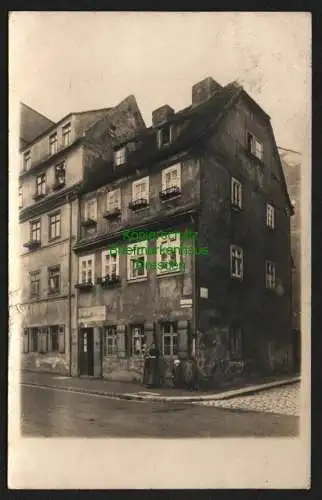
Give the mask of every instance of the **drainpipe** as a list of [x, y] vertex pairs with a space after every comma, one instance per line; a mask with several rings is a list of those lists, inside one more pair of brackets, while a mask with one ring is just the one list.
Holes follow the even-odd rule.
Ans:
[[[194, 357], [196, 353], [197, 333], [197, 316], [198, 310], [197, 306], [198, 298], [198, 291], [197, 268], [197, 257], [196, 252], [193, 256], [192, 263], [192, 270], [193, 276], [192, 285], [192, 301], [193, 305], [192, 312], [192, 325], [191, 348], [191, 355]], [[193, 227], [193, 231], [196, 232], [197, 226], [196, 221], [196, 217], [192, 216], [191, 218]], [[195, 239], [195, 246], [197, 245], [197, 241], [198, 235]]]
[[68, 280], [69, 284], [68, 291], [68, 301], [69, 323], [69, 376], [72, 376], [72, 203], [71, 196], [69, 196], [69, 244], [68, 267]]

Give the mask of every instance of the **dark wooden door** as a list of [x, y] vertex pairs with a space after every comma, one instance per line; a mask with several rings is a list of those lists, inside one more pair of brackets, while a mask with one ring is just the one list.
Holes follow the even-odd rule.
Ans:
[[93, 347], [93, 328], [84, 328], [80, 330], [80, 375], [87, 375], [92, 376], [94, 373]]

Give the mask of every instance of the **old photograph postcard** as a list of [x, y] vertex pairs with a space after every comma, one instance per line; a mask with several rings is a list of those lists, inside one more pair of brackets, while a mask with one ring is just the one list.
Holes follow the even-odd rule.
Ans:
[[9, 431], [8, 486], [13, 489], [135, 489], [310, 488], [310, 322], [311, 276], [310, 236], [311, 216], [311, 15], [305, 12], [33, 12], [13, 11], [9, 14], [9, 329]]

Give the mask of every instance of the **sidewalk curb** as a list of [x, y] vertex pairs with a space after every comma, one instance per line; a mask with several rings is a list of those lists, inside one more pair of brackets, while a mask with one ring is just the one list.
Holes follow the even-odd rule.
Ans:
[[51, 384], [43, 384], [31, 382], [22, 382], [21, 385], [40, 387], [62, 390], [68, 392], [72, 392], [88, 394], [93, 394], [118, 399], [140, 401], [188, 402], [219, 400], [231, 399], [235, 397], [253, 394], [270, 388], [279, 387], [296, 383], [300, 381], [301, 377], [294, 377], [294, 378], [286, 380], [272, 382], [251, 387], [232, 390], [214, 394], [195, 396], [168, 396], [142, 395], [135, 393], [119, 393], [96, 390], [92, 390], [81, 388]]

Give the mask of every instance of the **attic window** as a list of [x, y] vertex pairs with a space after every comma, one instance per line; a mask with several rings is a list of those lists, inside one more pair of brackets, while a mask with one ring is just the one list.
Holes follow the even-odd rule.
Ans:
[[256, 156], [259, 160], [263, 160], [263, 143], [258, 140], [254, 135], [248, 132], [247, 135], [247, 149], [252, 155]]
[[170, 124], [166, 124], [168, 125], [165, 125], [157, 131], [157, 137], [158, 147], [161, 148], [170, 144], [172, 140], [172, 127]]
[[125, 164], [126, 160], [126, 148], [125, 146], [119, 149], [114, 152], [114, 160], [115, 166], [120, 166]]

